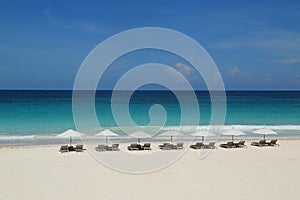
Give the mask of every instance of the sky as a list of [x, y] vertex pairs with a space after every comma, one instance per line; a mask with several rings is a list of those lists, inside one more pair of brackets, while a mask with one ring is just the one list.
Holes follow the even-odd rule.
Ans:
[[[300, 1], [260, 1], [256, 0], [246, 1], [181, 1], [177, 0], [165, 1], [34, 1], [18, 1], [0, 0], [0, 89], [72, 89], [77, 71], [85, 58], [99, 43], [116, 34], [129, 29], [144, 27], [161, 27], [175, 30], [184, 33], [202, 45], [215, 62], [221, 74], [227, 90], [300, 90]], [[116, 80], [124, 73], [134, 67], [137, 63], [150, 62], [161, 62], [177, 70], [188, 78], [196, 89], [204, 89], [203, 84], [199, 84], [201, 78], [189, 63], [179, 57], [163, 52], [149, 50], [142, 52], [136, 52], [126, 58], [121, 58], [114, 63], [100, 82], [103, 89], [112, 89]]]

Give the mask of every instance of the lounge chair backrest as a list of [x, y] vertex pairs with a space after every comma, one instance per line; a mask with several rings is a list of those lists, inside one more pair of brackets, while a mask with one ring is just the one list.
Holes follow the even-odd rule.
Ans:
[[98, 145], [98, 149], [105, 149], [105, 145]]
[[150, 147], [152, 145], [150, 143], [146, 143], [145, 142], [144, 147]]
[[270, 144], [276, 144], [277, 140], [278, 139], [274, 139], [270, 141]]
[[164, 147], [170, 147], [172, 145], [169, 143], [164, 143]]
[[266, 140], [261, 140], [260, 139], [259, 144], [266, 144]]
[[80, 145], [76, 145], [76, 147], [74, 148], [79, 149], [83, 149], [83, 145], [81, 143]]
[[240, 145], [244, 145], [245, 143], [245, 141], [239, 141], [238, 145], [239, 144]]
[[138, 144], [134, 143], [133, 142], [130, 146], [132, 147], [130, 148], [137, 148], [138, 146]]
[[183, 144], [185, 143], [179, 142], [181, 143], [177, 143], [177, 147], [183, 147]]
[[112, 148], [118, 148], [119, 146], [119, 144], [112, 144]]
[[202, 142], [198, 142], [194, 145], [197, 146], [201, 147], [203, 144]]
[[215, 143], [216, 142], [210, 142], [208, 146], [210, 147], [214, 147]]
[[232, 142], [227, 142], [227, 146], [233, 146], [235, 144]]
[[68, 146], [66, 145], [62, 145], [60, 149], [61, 150], [68, 150]]

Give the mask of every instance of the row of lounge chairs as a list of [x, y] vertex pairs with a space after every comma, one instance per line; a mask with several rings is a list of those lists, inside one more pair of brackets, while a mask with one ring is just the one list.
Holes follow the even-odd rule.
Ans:
[[271, 140], [270, 142], [268, 142], [265, 140], [261, 140], [258, 142], [252, 142], [251, 145], [252, 146], [264, 147], [269, 146], [279, 146], [279, 144], [278, 144], [276, 139]]
[[247, 146], [246, 144], [245, 146], [245, 141], [239, 141], [238, 143], [230, 142], [228, 142], [224, 144], [220, 144], [220, 147], [225, 148], [246, 148]]
[[[261, 140], [258, 142], [251, 142], [251, 146], [265, 147], [270, 146], [279, 146], [279, 144], [278, 144], [276, 139], [275, 139], [268, 142], [265, 140]], [[248, 146], [246, 144], [245, 146], [245, 141], [240, 141], [237, 143], [232, 142], [228, 142], [225, 144], [220, 144], [220, 147], [225, 148], [244, 148]]]
[[81, 152], [86, 149], [84, 149], [82, 144], [79, 144], [74, 147], [72, 145], [68, 146], [69, 145], [63, 145], [61, 146], [59, 151], [62, 153], [67, 152], [73, 151], [80, 152]]
[[[137, 151], [152, 150], [151, 145], [151, 143], [146, 143], [142, 145], [143, 144], [132, 143], [126, 148], [130, 151]], [[164, 143], [161, 145], [159, 145], [159, 148], [163, 150], [168, 150], [183, 149], [183, 147], [184, 143], [180, 142], [181, 143], [174, 144], [168, 143]], [[112, 144], [112, 146], [100, 145], [99, 145], [94, 149], [97, 151], [116, 151], [120, 150], [119, 148], [119, 144]]]
[[[131, 143], [127, 148], [130, 151], [135, 151], [152, 150], [151, 147], [151, 143], [146, 143], [143, 145], [135, 143]], [[161, 144], [163, 145], [159, 145], [159, 148], [163, 150], [172, 150], [183, 149], [184, 147], [183, 148], [184, 143], [180, 142], [176, 144], [166, 143]], [[64, 152], [68, 152], [72, 151], [81, 152], [84, 150], [82, 144], [79, 144], [74, 147], [73, 146], [63, 145], [61, 146], [59, 151], [63, 153]], [[261, 140], [258, 142], [251, 142], [251, 146], [265, 147], [270, 146], [279, 146], [276, 139], [275, 139], [268, 142], [265, 140]], [[215, 149], [215, 142], [210, 142], [209, 144], [205, 144], [202, 142], [198, 142], [189, 146], [191, 147], [189, 148], [196, 149]], [[247, 146], [244, 141], [240, 141], [236, 143], [232, 142], [228, 142], [223, 144], [220, 144], [220, 147], [225, 148], [246, 148]], [[95, 149], [97, 151], [119, 151], [119, 144], [112, 144], [111, 146], [99, 144]]]
[[143, 145], [135, 143], [130, 144], [127, 148], [129, 151], [138, 151], [147, 150], [151, 150], [151, 143], [146, 143]]
[[180, 142], [181, 143], [174, 144], [168, 143], [164, 143], [161, 145], [159, 145], [159, 148], [163, 150], [172, 150], [183, 149], [183, 147], [184, 143]]
[[99, 145], [94, 149], [97, 151], [117, 151], [121, 150], [119, 148], [119, 144], [112, 144], [111, 146], [105, 145]]
[[213, 149], [217, 148], [215, 146], [215, 142], [210, 142], [209, 144], [205, 144], [202, 142], [197, 142], [196, 144], [190, 145], [190, 148], [195, 149]]

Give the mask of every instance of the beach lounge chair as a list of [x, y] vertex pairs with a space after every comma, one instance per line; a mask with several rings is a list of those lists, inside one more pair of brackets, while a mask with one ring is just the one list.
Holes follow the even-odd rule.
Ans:
[[215, 142], [211, 142], [207, 145], [203, 145], [202, 148], [205, 149], [215, 149], [216, 147], [215, 146]]
[[251, 142], [251, 146], [256, 146], [261, 147], [268, 146], [268, 143], [267, 145], [266, 140], [261, 140], [258, 142]]
[[97, 151], [106, 151], [106, 146], [104, 145], [99, 145], [94, 149]]
[[68, 150], [71, 151], [75, 151], [75, 148], [71, 145], [72, 146], [68, 146]]
[[169, 143], [164, 143], [163, 145], [159, 145], [159, 148], [163, 150], [171, 150], [172, 149], [174, 145], [172, 145]]
[[265, 143], [269, 146], [278, 146], [279, 148], [279, 144], [277, 143], [277, 139], [274, 139], [269, 142], [267, 142]]
[[176, 144], [178, 145], [172, 145], [171, 148], [174, 149], [183, 149], [183, 147], [184, 143], [182, 142], [178, 143]]
[[167, 146], [170, 146], [170, 143], [164, 143], [161, 145], [159, 145], [159, 148], [162, 149]]
[[61, 146], [59, 151], [62, 153], [67, 152], [69, 152], [68, 145], [63, 145]]
[[190, 145], [190, 148], [195, 149], [201, 149], [203, 145], [203, 143], [201, 142], [197, 142], [196, 144], [192, 145]]
[[119, 148], [119, 144], [112, 144], [111, 149], [113, 151], [119, 151], [120, 149]]
[[78, 152], [83, 152], [84, 148], [83, 150], [83, 145], [81, 144], [75, 146], [75, 151]]
[[248, 146], [245, 145], [245, 141], [240, 141], [237, 143], [235, 143], [235, 147], [238, 148], [243, 148]]
[[112, 147], [110, 146], [105, 146], [105, 150], [108, 151], [112, 151]]
[[121, 150], [117, 147], [119, 147], [119, 144], [112, 144], [112, 146], [108, 146], [104, 147], [106, 148], [106, 151], [117, 151]]
[[225, 144], [220, 144], [220, 147], [225, 148], [234, 148], [235, 146], [233, 142], [228, 142]]
[[132, 151], [133, 150], [139, 150], [138, 144], [134, 143], [132, 145], [131, 143], [129, 147], [128, 145], [128, 150]]
[[144, 150], [151, 150], [151, 143], [145, 143], [143, 147]]

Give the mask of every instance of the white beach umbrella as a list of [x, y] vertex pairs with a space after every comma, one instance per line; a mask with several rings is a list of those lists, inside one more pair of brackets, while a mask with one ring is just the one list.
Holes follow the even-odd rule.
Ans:
[[115, 137], [119, 136], [119, 135], [107, 129], [104, 130], [99, 133], [95, 134], [95, 136], [105, 136], [106, 138], [106, 146], [108, 143], [108, 137]]
[[232, 137], [232, 143], [234, 140], [234, 136], [237, 136], [246, 135], [246, 133], [240, 131], [232, 128], [232, 129], [222, 132], [221, 134], [226, 136], [227, 135], [233, 136]]
[[78, 138], [84, 135], [83, 133], [80, 133], [71, 129], [70, 129], [66, 130], [66, 131], [55, 136], [55, 138], [69, 138], [70, 144], [71, 146], [72, 144], [72, 137], [78, 137]]
[[148, 138], [153, 136], [149, 134], [142, 131], [136, 131], [128, 135], [131, 137], [138, 138], [138, 143], [140, 143], [140, 139], [143, 138]]
[[274, 131], [270, 129], [263, 127], [265, 128], [254, 130], [253, 133], [256, 134], [263, 134], [264, 135], [264, 139], [265, 139], [265, 135], [274, 135], [278, 134]]
[[180, 136], [184, 135], [182, 134], [178, 131], [174, 130], [170, 130], [165, 132], [159, 135], [162, 136], [170, 136], [171, 138], [171, 144], [173, 140], [173, 137]]
[[216, 136], [215, 135], [208, 131], [200, 130], [197, 131], [191, 134], [192, 136], [197, 137], [197, 136], [202, 137], [202, 143], [204, 141], [204, 137], [212, 136]]

